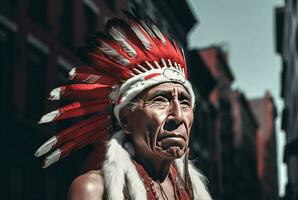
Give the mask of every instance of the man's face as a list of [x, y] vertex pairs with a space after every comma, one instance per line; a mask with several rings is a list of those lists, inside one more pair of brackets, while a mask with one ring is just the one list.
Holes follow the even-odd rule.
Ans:
[[189, 136], [193, 120], [193, 112], [190, 101], [190, 96], [184, 87], [177, 83], [163, 83], [147, 90], [139, 95], [134, 108], [131, 112], [127, 114], [127, 123], [134, 142], [136, 153], [147, 158], [148, 156], [154, 159], [166, 159], [170, 160], [182, 157], [188, 148]]

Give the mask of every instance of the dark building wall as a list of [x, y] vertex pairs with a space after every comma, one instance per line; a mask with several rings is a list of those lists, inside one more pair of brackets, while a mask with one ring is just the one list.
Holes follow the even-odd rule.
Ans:
[[[70, 0], [2, 0], [0, 8], [0, 85], [1, 133], [0, 138], [3, 143], [0, 148], [4, 158], [1, 165], [2, 177], [0, 195], [1, 199], [66, 199], [67, 192], [69, 185], [74, 178], [86, 170], [84, 163], [90, 153], [94, 151], [95, 147], [91, 146], [74, 153], [65, 159], [45, 170], [41, 168], [40, 160], [33, 156], [37, 147], [56, 132], [70, 125], [71, 119], [62, 123], [50, 125], [36, 125], [39, 118], [45, 113], [58, 107], [57, 103], [45, 101], [50, 90], [66, 82], [70, 69], [76, 65], [84, 64], [75, 57], [76, 49], [84, 43], [88, 34], [98, 30], [103, 32], [105, 22], [112, 17], [122, 15], [121, 9], [127, 9], [135, 1], [117, 0], [84, 0], [80, 1]], [[186, 35], [195, 22], [185, 21], [184, 16], [194, 19], [186, 3], [178, 1], [184, 11], [179, 13], [180, 21], [176, 23], [177, 14], [173, 12], [172, 7], [167, 7], [167, 13], [163, 13], [163, 21], [157, 19], [163, 30], [175, 30], [170, 34], [179, 39], [180, 44], [186, 48]], [[155, 14], [159, 19], [160, 6], [156, 6], [154, 1], [139, 1], [133, 4], [143, 11], [143, 3], [153, 5], [158, 8]], [[180, 26], [187, 23], [188, 27]]]
[[193, 50], [189, 52], [189, 70], [190, 78], [192, 82], [196, 95], [197, 99], [195, 111], [195, 115], [191, 134], [190, 145], [190, 153], [191, 157], [197, 166], [203, 173], [207, 177], [208, 181], [208, 187], [213, 198], [216, 198], [218, 191], [219, 184], [218, 175], [218, 159], [217, 155], [216, 132], [216, 126], [217, 110], [208, 99], [209, 99], [209, 95], [216, 85], [216, 81], [210, 72], [207, 66], [202, 59], [199, 54], [199, 50]]
[[182, 0], [180, 1], [170, 0], [166, 1], [152, 0], [130, 0], [128, 6], [129, 7], [133, 7], [145, 21], [150, 20], [154, 21], [161, 31], [170, 38], [174, 39], [180, 46], [184, 48], [185, 52], [187, 52], [187, 35], [196, 22], [197, 21], [190, 9], [186, 1]]
[[[54, 87], [58, 86], [68, 77], [68, 73], [74, 64], [81, 64], [75, 57], [75, 49], [83, 43], [88, 32], [103, 29], [105, 19], [119, 13], [119, 7], [125, 6], [125, 1], [118, 1], [116, 6], [117, 10], [113, 11], [102, 0], [90, 5], [90, 1], [65, 1], [3, 0], [0, 7], [0, 65], [2, 70], [0, 87], [2, 95], [0, 96], [1, 120], [1, 150], [4, 154], [4, 160], [0, 170], [5, 172], [1, 184], [1, 199], [65, 199], [68, 187], [74, 177], [78, 175], [82, 159], [93, 149], [91, 147], [76, 153], [68, 159], [46, 170], [42, 170], [40, 161], [33, 156], [38, 146], [47, 139], [56, 131], [67, 126], [69, 122], [56, 126], [38, 126], [37, 122], [41, 115], [57, 106], [55, 103], [49, 104], [46, 100], [47, 93]], [[88, 21], [93, 18], [95, 22], [90, 25]]]
[[[210, 139], [211, 143], [205, 142], [204, 136], [196, 139], [201, 140], [203, 144], [212, 146], [206, 148], [209, 159], [204, 160], [203, 162], [211, 164], [212, 158], [214, 158], [213, 162], [217, 166], [212, 168], [216, 171], [212, 176], [208, 176], [210, 183], [210, 189], [215, 199], [260, 199], [259, 180], [257, 175], [256, 142], [256, 138], [257, 124], [245, 97], [242, 93], [233, 91], [230, 86], [233, 77], [226, 60], [219, 56], [226, 54], [223, 52], [216, 52], [221, 51], [218, 46], [199, 50], [193, 50], [191, 53], [191, 61], [193, 61], [190, 65], [192, 76], [196, 77], [195, 81], [196, 87], [199, 91], [199, 95], [203, 101], [209, 103], [208, 115], [214, 117], [208, 118], [210, 127], [205, 131]], [[206, 112], [204, 107], [200, 109], [200, 104], [198, 104], [199, 119], [199, 123], [206, 123], [206, 118], [202, 113]], [[215, 132], [212, 135], [208, 130], [211, 130]], [[203, 157], [199, 152], [197, 157]], [[199, 162], [198, 165], [201, 166], [203, 164]], [[204, 167], [200, 168], [207, 171]]]
[[[202, 159], [203, 163], [208, 163], [209, 169], [200, 162], [198, 164], [202, 170], [207, 172], [210, 183], [209, 188], [214, 199], [260, 199], [260, 184], [257, 172], [257, 156], [256, 147], [257, 143], [256, 136], [258, 125], [244, 94], [230, 88], [234, 79], [233, 75], [228, 64], [227, 55], [219, 46], [213, 46], [202, 49], [192, 50], [190, 54], [190, 67], [191, 77], [199, 93], [198, 116], [198, 127], [204, 127], [201, 123], [205, 123], [212, 127], [202, 129], [196, 128], [197, 132], [205, 131], [205, 136], [201, 132], [196, 139], [200, 145], [201, 150], [194, 152], [198, 158], [209, 158], [207, 159]], [[201, 152], [205, 152], [203, 156]]]
[[220, 199], [228, 199], [232, 197], [234, 193], [233, 170], [234, 157], [233, 134], [232, 127], [233, 121], [232, 121], [230, 96], [231, 90], [231, 84], [233, 80], [230, 69], [227, 63], [227, 60], [221, 58], [224, 53], [220, 47], [215, 46], [203, 49], [200, 50], [200, 55], [202, 59], [206, 64], [212, 75], [216, 81], [216, 86], [211, 92], [209, 96], [209, 101], [213, 104], [217, 111], [215, 122], [215, 135], [216, 151], [218, 175], [218, 189], [217, 194]]
[[[231, 73], [225, 59], [222, 59], [223, 52], [220, 48], [215, 46], [209, 48], [194, 50], [190, 53], [191, 62], [190, 66], [190, 70], [192, 74], [191, 78], [198, 89], [199, 95], [208, 107], [209, 118], [210, 126], [207, 136], [203, 137], [198, 137], [198, 140], [201, 140], [205, 145], [206, 154], [210, 158], [204, 162], [208, 162], [212, 170], [205, 169], [205, 171], [213, 171], [211, 176], [207, 177], [210, 179], [210, 188], [213, 198], [218, 199], [228, 199], [232, 197], [234, 193], [233, 171], [234, 154], [232, 125], [231, 104], [229, 98], [229, 93], [231, 92], [230, 83], [232, 82]], [[201, 113], [201, 118], [199, 117], [199, 123], [206, 123]], [[199, 106], [198, 113], [202, 112]], [[203, 155], [198, 154], [198, 158]], [[209, 137], [209, 141], [205, 139]], [[211, 134], [209, 131], [214, 131]]]
[[261, 193], [262, 199], [279, 199], [278, 184], [277, 163], [276, 140], [275, 122], [276, 114], [276, 110], [271, 94], [267, 91], [263, 98], [254, 99], [250, 100], [250, 105], [255, 116], [258, 122], [259, 126], [257, 133], [257, 145], [258, 167], [258, 176], [261, 182]]
[[286, 192], [285, 199], [298, 199], [298, 152], [297, 148], [298, 142], [298, 102], [298, 61], [298, 28], [297, 23], [298, 15], [298, 6], [296, 0], [287, 0], [284, 7], [276, 9], [276, 42], [277, 52], [281, 54], [282, 60], [281, 89], [281, 95], [284, 100], [284, 108], [282, 118], [282, 127], [286, 134], [286, 144], [285, 148], [284, 161], [287, 165], [288, 177], [288, 182], [286, 188]]
[[244, 94], [238, 91], [232, 93], [231, 97], [233, 108], [233, 121], [234, 139], [235, 156], [234, 171], [235, 193], [236, 199], [260, 199], [260, 184], [257, 173], [257, 162], [256, 143], [257, 145], [256, 134], [258, 126], [255, 118], [252, 113], [251, 109]]

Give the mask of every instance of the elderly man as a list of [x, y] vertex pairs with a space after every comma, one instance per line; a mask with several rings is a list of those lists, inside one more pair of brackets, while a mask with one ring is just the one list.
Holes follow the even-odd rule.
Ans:
[[[198, 199], [207, 200], [211, 199], [204, 184], [204, 177], [188, 162], [188, 150], [189, 136], [193, 120], [193, 110], [195, 99], [192, 88], [187, 78], [187, 70], [183, 53], [174, 41], [170, 42], [168, 38], [161, 33], [154, 24], [145, 24], [143, 20], [134, 17], [129, 14], [127, 20], [114, 19], [108, 22], [107, 26], [108, 36], [98, 32], [92, 36], [85, 47], [81, 49], [79, 55], [90, 65], [76, 68], [70, 72], [70, 79], [80, 83], [56, 88], [51, 92], [50, 99], [55, 100], [65, 98], [75, 100], [75, 103], [63, 107], [44, 116], [39, 122], [43, 123], [66, 118], [88, 115], [87, 119], [61, 132], [49, 140], [37, 150], [36, 156], [40, 156], [55, 148], [57, 149], [45, 159], [44, 168], [66, 156], [71, 152], [96, 141], [112, 135], [106, 146], [105, 158], [101, 170], [94, 170], [80, 176], [73, 181], [69, 191], [69, 199], [108, 199], [112, 200], [127, 199], [141, 200], [146, 199]], [[110, 133], [110, 114], [111, 106], [120, 130], [114, 133]]]

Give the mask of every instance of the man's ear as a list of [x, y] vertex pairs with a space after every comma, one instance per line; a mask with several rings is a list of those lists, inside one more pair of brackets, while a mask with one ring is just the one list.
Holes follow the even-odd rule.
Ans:
[[121, 109], [119, 113], [120, 125], [124, 133], [129, 134], [131, 133], [131, 126], [129, 122], [129, 114], [131, 113], [130, 110], [130, 108], [129, 110], [126, 106], [125, 108]]

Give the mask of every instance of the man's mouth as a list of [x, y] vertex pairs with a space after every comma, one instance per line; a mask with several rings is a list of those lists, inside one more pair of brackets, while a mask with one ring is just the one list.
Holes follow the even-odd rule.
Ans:
[[164, 150], [166, 150], [172, 147], [180, 147], [178, 148], [183, 149], [185, 146], [185, 141], [186, 143], [185, 137], [181, 136], [183, 135], [171, 134], [166, 134], [159, 136], [157, 139], [156, 146]]
[[159, 134], [158, 138], [157, 139], [159, 140], [167, 138], [175, 137], [184, 139], [185, 141], [185, 137], [184, 136], [180, 134], [171, 133], [167, 133], [165, 134]]

